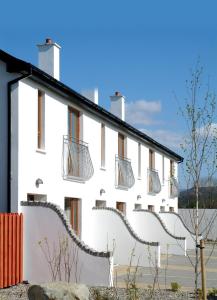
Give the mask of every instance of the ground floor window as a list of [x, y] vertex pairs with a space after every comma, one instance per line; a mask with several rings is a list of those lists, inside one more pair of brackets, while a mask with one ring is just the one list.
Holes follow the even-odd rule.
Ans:
[[135, 210], [142, 209], [142, 205], [140, 204], [135, 204], [134, 207]]
[[116, 209], [120, 211], [124, 214], [126, 214], [126, 203], [124, 202], [116, 202]]
[[98, 200], [96, 200], [95, 206], [98, 207], [102, 208], [105, 207], [106, 207], [106, 201]]
[[80, 236], [81, 232], [81, 200], [76, 198], [70, 198], [66, 197], [65, 200], [65, 211], [66, 215], [68, 218], [74, 231], [75, 231], [76, 235]]
[[165, 206], [160, 206], [160, 212], [165, 212]]
[[174, 207], [169, 207], [169, 211], [172, 212], [174, 212]]
[[148, 205], [148, 210], [154, 212], [155, 210], [155, 209], [154, 205]]
[[27, 196], [27, 201], [47, 201], [47, 195], [43, 194], [38, 194], [28, 193]]

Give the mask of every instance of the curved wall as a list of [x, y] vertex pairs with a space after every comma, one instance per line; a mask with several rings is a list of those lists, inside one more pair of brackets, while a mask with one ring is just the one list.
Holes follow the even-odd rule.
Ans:
[[94, 286], [107, 286], [112, 285], [112, 258], [109, 252], [98, 252], [90, 248], [86, 245], [76, 236], [71, 228], [71, 226], [65, 218], [63, 211], [53, 204], [37, 202], [22, 202], [22, 211], [24, 215], [24, 278], [31, 283], [39, 283], [51, 281], [51, 275], [47, 261], [39, 245], [39, 241], [47, 238], [52, 257], [54, 253], [54, 244], [57, 249], [59, 246], [59, 239], [64, 237], [68, 238], [69, 243], [72, 254], [72, 258], [74, 259], [72, 270], [71, 281], [73, 282], [77, 281], [83, 283]]
[[186, 237], [186, 244], [187, 249], [195, 249], [195, 236], [186, 226], [179, 215], [173, 212], [162, 212], [160, 213], [159, 214], [160, 218], [162, 219], [166, 226], [172, 234], [176, 235], [176, 236], [180, 235]]
[[179, 237], [175, 236], [171, 233], [168, 230], [158, 215], [150, 211], [140, 209], [142, 210], [134, 210], [131, 214], [130, 221], [134, 230], [138, 235], [141, 238], [148, 241], [152, 240], [159, 241], [161, 248], [161, 253], [166, 253], [180, 255], [186, 255], [186, 239], [183, 237]]
[[[99, 251], [107, 251], [105, 250], [114, 251], [114, 264], [129, 265], [132, 258], [132, 265], [134, 266], [138, 265], [147, 267], [156, 265], [160, 266], [160, 245], [156, 242], [151, 243], [145, 241], [137, 236], [127, 221], [122, 213], [117, 210], [113, 208], [93, 208], [92, 214], [92, 219], [89, 231], [90, 233], [88, 239], [84, 241], [89, 245], [95, 249]], [[134, 251], [134, 256], [132, 257], [132, 251]]]

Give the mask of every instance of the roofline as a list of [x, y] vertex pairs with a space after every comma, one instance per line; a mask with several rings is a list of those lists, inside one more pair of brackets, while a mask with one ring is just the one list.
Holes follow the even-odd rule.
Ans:
[[117, 125], [120, 126], [132, 134], [149, 143], [154, 145], [157, 148], [168, 154], [174, 158], [178, 162], [183, 162], [183, 157], [179, 155], [165, 146], [156, 141], [144, 133], [140, 131], [124, 121], [123, 121], [105, 109], [88, 99], [69, 87], [35, 66], [29, 63], [19, 59], [7, 53], [0, 49], [0, 59], [7, 64], [7, 71], [11, 73], [15, 72], [23, 74], [31, 74], [41, 81], [44, 84], [51, 86], [56, 89], [60, 92], [79, 101], [79, 105], [83, 106], [84, 108], [88, 108], [91, 112], [99, 114], [100, 116], [110, 120]]

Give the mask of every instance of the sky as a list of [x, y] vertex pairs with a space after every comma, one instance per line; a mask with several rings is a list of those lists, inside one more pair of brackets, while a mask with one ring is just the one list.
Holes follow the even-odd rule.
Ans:
[[95, 88], [99, 88], [99, 104], [109, 110], [109, 97], [119, 90], [126, 98], [126, 120], [134, 126], [147, 133], [160, 142], [181, 154], [179, 145], [185, 131], [185, 126], [178, 110], [177, 98], [181, 104], [186, 94], [185, 87], [185, 81], [190, 77], [190, 69], [194, 67], [199, 57], [204, 70], [205, 82], [208, 77], [212, 89], [217, 91], [217, 0], [149, 0], [124, 0], [109, 1], [97, 0], [85, 1], [63, 0], [31, 1], [22, 0], [13, 2], [5, 1], [1, 3], [0, 34], [0, 49], [4, 50], [17, 57], [37, 65], [37, 44], [43, 43], [48, 36], [61, 46], [61, 81], [77, 91]]

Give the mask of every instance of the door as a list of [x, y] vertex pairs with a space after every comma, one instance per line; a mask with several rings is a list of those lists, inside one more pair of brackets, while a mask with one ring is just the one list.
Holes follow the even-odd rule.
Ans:
[[123, 202], [116, 202], [116, 209], [120, 211], [124, 214], [126, 213], [126, 204]]
[[81, 232], [81, 205], [81, 201], [80, 199], [72, 198], [65, 198], [65, 211], [67, 216], [70, 221], [72, 227], [76, 234], [76, 235], [80, 236]]
[[125, 156], [124, 149], [125, 151], [124, 146], [124, 140], [125, 138], [123, 134], [119, 133], [118, 136], [118, 156], [123, 158]]
[[80, 130], [80, 124], [79, 120], [80, 116], [80, 112], [70, 107], [68, 109], [68, 126], [69, 146], [68, 169], [68, 174], [71, 176], [79, 177], [80, 173], [79, 168], [80, 160], [81, 158], [79, 157], [80, 153], [81, 152], [79, 148]]

